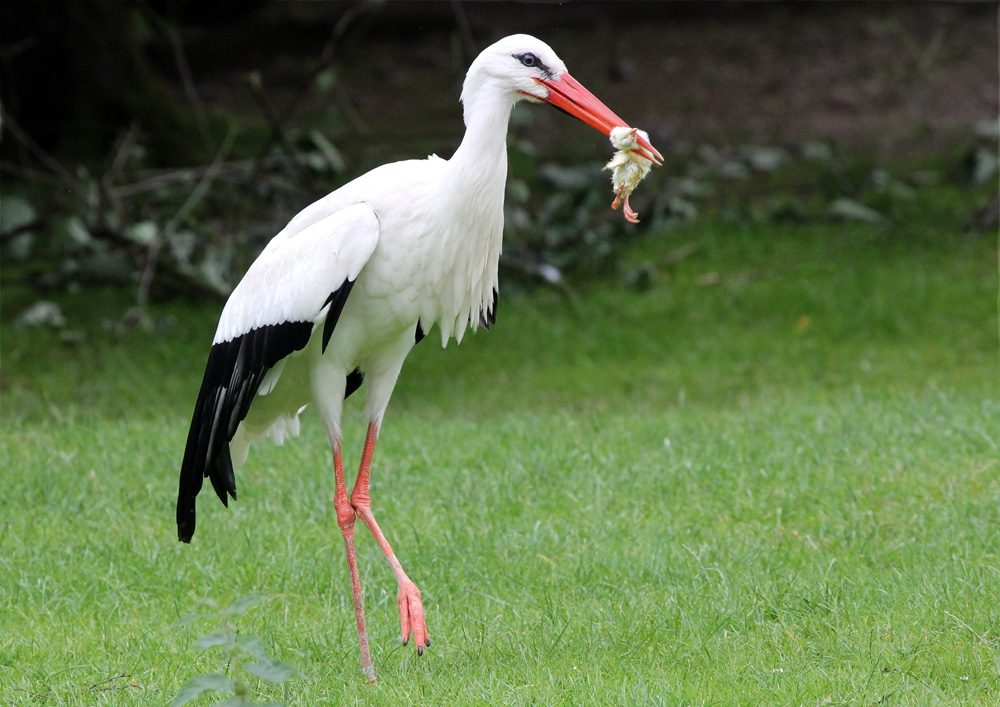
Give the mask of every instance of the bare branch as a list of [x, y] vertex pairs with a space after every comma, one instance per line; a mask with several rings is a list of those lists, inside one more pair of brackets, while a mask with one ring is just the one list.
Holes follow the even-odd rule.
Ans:
[[277, 142], [286, 154], [300, 182], [308, 188], [314, 190], [315, 186], [311, 177], [304, 168], [284, 129], [284, 122], [278, 118], [274, 106], [264, 88], [260, 71], [252, 71], [249, 76], [249, 83], [251, 91], [271, 129], [271, 143]]
[[87, 189], [56, 159], [35, 142], [20, 126], [9, 113], [0, 106], [0, 115], [4, 126], [15, 140], [24, 147], [37, 158], [39, 162], [60, 178], [61, 183], [83, 201], [87, 203]]
[[141, 315], [146, 312], [149, 291], [155, 271], [159, 253], [164, 243], [202, 200], [219, 173], [219, 169], [231, 147], [237, 131], [230, 129], [211, 164], [184, 203], [162, 229], [159, 230], [149, 245], [145, 265], [140, 280], [137, 296], [137, 307]]
[[214, 147], [206, 111], [197, 89], [184, 48], [184, 44], [175, 24], [167, 19], [157, 12], [153, 11], [144, 3], [139, 5], [139, 9], [146, 20], [157, 27], [166, 38], [170, 46], [187, 101], [190, 105], [205, 151], [210, 152]]
[[207, 115], [204, 105], [199, 96], [187, 59], [183, 44], [175, 27], [164, 20], [161, 25], [170, 42], [187, 99], [191, 106], [197, 126], [206, 150], [211, 150], [213, 146]]
[[[341, 40], [357, 19], [367, 13], [373, 13], [381, 8], [381, 3], [370, 0], [361, 0], [343, 13], [333, 28], [330, 35], [321, 52], [319, 60], [311, 73], [301, 84], [298, 90], [285, 105], [279, 115], [272, 107], [273, 118], [272, 129], [275, 125], [281, 128], [290, 120], [302, 99], [315, 85], [317, 77], [333, 63], [335, 52]], [[351, 125], [362, 135], [370, 135], [370, 130], [356, 110], [345, 92], [341, 88], [338, 92], [337, 98]], [[279, 133], [273, 132], [258, 154], [262, 157], [267, 154], [280, 137]]]

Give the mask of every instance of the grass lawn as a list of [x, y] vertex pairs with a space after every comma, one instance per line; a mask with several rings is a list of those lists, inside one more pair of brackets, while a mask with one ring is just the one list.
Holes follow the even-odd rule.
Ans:
[[[205, 493], [193, 546], [176, 543], [173, 506], [184, 439], [218, 309], [175, 302], [154, 311], [163, 323], [155, 333], [106, 334], [99, 319], [125, 310], [121, 293], [92, 293], [63, 299], [68, 318], [83, 340], [65, 345], [56, 333], [16, 327], [13, 315], [31, 299], [9, 292], [4, 300], [0, 529], [0, 705], [165, 705], [192, 676], [224, 670], [224, 654], [192, 646], [214, 623], [167, 629], [179, 618], [256, 593], [268, 597], [238, 618], [239, 630], [259, 635], [272, 655], [303, 673], [278, 687], [252, 681], [255, 698], [302, 706], [331, 704], [1000, 705], [1000, 489], [996, 242], [963, 234], [946, 218], [912, 230], [831, 223], [746, 226], [711, 220], [651, 236], [630, 248], [626, 265], [652, 263], [659, 275], [646, 292], [627, 291], [611, 281], [580, 287], [577, 300], [546, 292], [502, 295], [496, 327], [443, 351], [429, 337], [407, 361], [376, 452], [372, 491], [380, 523], [424, 597], [433, 644], [422, 658], [399, 645], [395, 582], [376, 544], [359, 525], [359, 557], [378, 685], [361, 683], [346, 563], [334, 513], [332, 468], [317, 425], [309, 417], [301, 438], [283, 448], [256, 446], [238, 480], [240, 500], [228, 511]], [[357, 464], [365, 425], [355, 402], [346, 421], [348, 465]], [[682, 246], [692, 253], [679, 260], [664, 257]]]

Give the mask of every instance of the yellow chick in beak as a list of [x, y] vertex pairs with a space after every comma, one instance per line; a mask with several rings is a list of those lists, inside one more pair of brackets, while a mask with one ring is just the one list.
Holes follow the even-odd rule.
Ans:
[[638, 145], [637, 134], [648, 141], [648, 134], [636, 128], [624, 127], [616, 127], [609, 133], [612, 146], [618, 151], [603, 169], [612, 170], [612, 181], [615, 198], [611, 206], [614, 210], [624, 201], [623, 212], [626, 220], [632, 223], [639, 223], [638, 214], [630, 207], [628, 197], [649, 172], [653, 162], [637, 151]]

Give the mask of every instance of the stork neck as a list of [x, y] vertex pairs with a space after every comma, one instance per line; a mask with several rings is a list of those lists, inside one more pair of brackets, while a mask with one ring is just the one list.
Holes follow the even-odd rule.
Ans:
[[460, 145], [449, 162], [463, 182], [464, 188], [483, 188], [487, 184], [496, 185], [498, 181], [501, 192], [506, 178], [506, 138], [512, 103], [508, 97], [488, 92], [483, 92], [466, 100], [465, 111], [466, 132]]

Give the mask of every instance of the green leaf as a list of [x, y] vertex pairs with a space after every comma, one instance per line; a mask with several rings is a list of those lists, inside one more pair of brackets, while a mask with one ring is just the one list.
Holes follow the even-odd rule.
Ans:
[[192, 256], [198, 243], [198, 238], [191, 230], [183, 230], [169, 234], [167, 242], [170, 253], [177, 262], [186, 266], [190, 266]]
[[996, 151], [984, 148], [979, 148], [972, 153], [968, 159], [970, 170], [970, 178], [974, 185], [980, 186], [986, 183], [992, 179], [998, 168], [998, 164]]
[[329, 139], [324, 134], [317, 130], [313, 130], [310, 134], [311, 139], [323, 155], [327, 166], [336, 172], [343, 172], [346, 168], [346, 163], [341, 153]]
[[241, 696], [235, 696], [217, 703], [212, 707], [242, 707], [254, 704], [246, 702]]
[[1000, 120], [992, 119], [978, 121], [974, 126], [974, 134], [977, 138], [981, 138], [994, 141], [1000, 140]]
[[733, 160], [728, 160], [720, 165], [718, 169], [719, 175], [726, 179], [735, 180], [743, 180], [748, 178], [749, 172], [747, 168], [743, 163]]
[[237, 648], [261, 661], [270, 659], [261, 638], [255, 635], [244, 634], [239, 637], [235, 644]]
[[235, 644], [238, 636], [232, 632], [213, 632], [199, 638], [194, 644], [197, 648], [205, 649], [217, 646], [231, 646]]
[[61, 328], [66, 326], [66, 319], [60, 307], [55, 303], [43, 300], [37, 302], [19, 315], [18, 319], [18, 323], [24, 326], [49, 326], [55, 328]]
[[678, 193], [686, 197], [695, 198], [699, 198], [711, 196], [714, 190], [710, 185], [692, 178], [683, 178], [676, 181], [675, 188]]
[[829, 144], [822, 142], [812, 141], [814, 142], [808, 142], [803, 145], [801, 150], [802, 156], [811, 161], [824, 162], [831, 160], [833, 157], [833, 151]]
[[579, 189], [589, 186], [593, 180], [593, 171], [590, 165], [578, 167], [567, 167], [554, 163], [544, 163], [538, 170], [538, 175], [560, 189]]
[[835, 200], [830, 206], [828, 211], [830, 215], [846, 220], [875, 224], [882, 222], [883, 218], [878, 212], [851, 199], [842, 197]]
[[199, 621], [208, 619], [213, 617], [205, 615], [189, 615], [182, 617], [166, 628], [169, 630], [190, 624]]
[[224, 610], [223, 614], [226, 616], [239, 615], [245, 613], [249, 608], [267, 598], [261, 595], [248, 595], [236, 601]]
[[147, 220], [133, 224], [125, 229], [126, 236], [133, 242], [143, 246], [147, 246], [153, 242], [159, 230], [157, 224], [151, 220]]
[[0, 233], [7, 233], [30, 224], [37, 219], [37, 212], [28, 201], [18, 196], [3, 196], [3, 207], [0, 211]]
[[287, 680], [294, 675], [298, 675], [298, 671], [292, 666], [282, 662], [267, 658], [258, 662], [245, 664], [242, 667], [248, 672], [264, 680], [274, 683], [281, 683]]
[[755, 170], [761, 172], [772, 172], [782, 165], [786, 161], [787, 155], [783, 149], [777, 147], [757, 146], [748, 145], [741, 149], [740, 154], [748, 165]]
[[522, 204], [527, 203], [530, 197], [530, 188], [524, 180], [514, 178], [508, 181], [507, 190], [508, 195], [511, 201], [515, 203]]
[[331, 68], [319, 72], [315, 77], [315, 84], [318, 91], [324, 93], [328, 92], [337, 84], [337, 75], [335, 70]]
[[698, 214], [698, 209], [693, 203], [679, 196], [675, 195], [667, 198], [667, 205], [671, 216], [688, 221], [696, 219]]
[[[229, 293], [233, 287], [227, 282], [226, 275], [228, 264], [228, 254], [219, 248], [206, 248], [203, 259], [197, 268], [197, 274], [204, 284], [220, 293]], [[224, 612], [226, 616], [243, 613], [250, 606], [264, 597], [258, 597], [241, 608], [234, 608], [250, 597], [238, 601], [238, 602]]]
[[171, 703], [171, 707], [179, 707], [197, 698], [206, 692], [212, 691], [221, 692], [233, 689], [235, 685], [235, 681], [222, 674], [197, 675], [185, 684]]
[[73, 216], [65, 222], [66, 234], [72, 243], [78, 246], [85, 246], [91, 244], [93, 237], [90, 233], [87, 227], [79, 216]]

